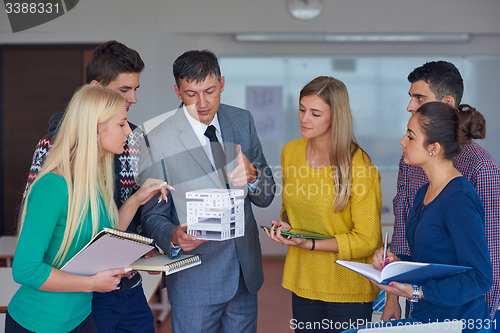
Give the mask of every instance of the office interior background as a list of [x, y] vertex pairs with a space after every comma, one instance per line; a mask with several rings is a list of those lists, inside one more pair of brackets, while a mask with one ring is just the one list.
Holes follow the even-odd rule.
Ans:
[[[0, 14], [0, 235], [14, 233], [16, 213], [20, 203], [34, 148], [40, 138], [46, 134], [50, 115], [63, 110], [77, 87], [83, 83], [83, 68], [94, 47], [107, 40], [115, 39], [138, 51], [146, 65], [137, 95], [138, 103], [129, 109], [129, 120], [138, 125], [152, 126], [151, 120], [177, 108], [180, 102], [173, 90], [172, 62], [183, 52], [193, 49], [209, 49], [219, 55], [222, 73], [227, 79], [221, 102], [252, 110], [266, 157], [279, 179], [280, 151], [285, 143], [300, 136], [297, 113], [299, 91], [307, 82], [320, 75], [330, 75], [342, 80], [348, 88], [355, 125], [355, 135], [381, 172], [384, 210], [382, 221], [389, 229], [392, 222], [392, 200], [396, 191], [397, 165], [402, 152], [398, 142], [404, 134], [409, 115], [406, 111], [409, 84], [405, 78], [413, 69], [428, 61], [441, 59], [453, 62], [462, 73], [465, 84], [465, 92], [462, 102], [474, 106], [485, 116], [487, 124], [487, 139], [478, 141], [500, 162], [500, 115], [497, 102], [500, 86], [500, 0], [324, 0], [321, 13], [312, 20], [300, 20], [291, 15], [288, 4], [294, 0], [225, 1], [221, 0], [146, 1], [128, 0], [80, 0], [75, 8], [54, 20], [22, 32], [12, 33], [7, 15], [1, 7]], [[281, 198], [278, 194], [272, 205], [265, 209], [255, 209], [258, 224], [269, 224], [270, 220], [279, 218]], [[286, 249], [261, 236], [264, 256], [283, 256]]]

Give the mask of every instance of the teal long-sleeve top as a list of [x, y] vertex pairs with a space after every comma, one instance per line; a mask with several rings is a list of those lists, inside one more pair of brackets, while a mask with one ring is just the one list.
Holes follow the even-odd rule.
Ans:
[[[38, 290], [48, 278], [52, 268], [52, 264], [62, 242], [67, 219], [68, 203], [68, 189], [64, 178], [53, 173], [49, 173], [40, 178], [33, 186], [28, 201], [27, 210], [23, 227], [16, 249], [13, 265], [13, 279], [21, 285], [9, 304], [8, 311], [11, 317], [22, 326], [28, 330], [43, 333], [69, 332], [78, 326], [91, 312], [92, 293], [62, 292], [53, 292]], [[63, 265], [84, 247], [92, 239], [92, 223], [90, 209], [72, 243]], [[109, 217], [99, 197], [100, 209], [99, 214], [100, 230], [105, 227], [110, 227]]]

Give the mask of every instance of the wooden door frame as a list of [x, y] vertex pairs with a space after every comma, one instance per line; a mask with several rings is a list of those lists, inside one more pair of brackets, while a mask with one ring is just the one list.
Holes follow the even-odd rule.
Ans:
[[4, 207], [5, 199], [4, 193], [5, 189], [4, 177], [5, 163], [4, 154], [5, 134], [3, 130], [4, 128], [4, 87], [6, 83], [4, 83], [4, 52], [10, 50], [35, 50], [39, 51], [48, 50], [81, 50], [81, 61], [83, 70], [81, 74], [82, 80], [82, 84], [84, 84], [85, 76], [84, 72], [86, 59], [84, 54], [86, 50], [94, 49], [101, 44], [95, 43], [69, 44], [55, 44], [0, 44], [0, 101], [2, 101], [0, 104], [0, 129], [2, 129], [2, 133], [0, 133], [0, 159], [0, 235], [4, 235], [6, 231], [4, 219], [5, 215], [5, 211]]

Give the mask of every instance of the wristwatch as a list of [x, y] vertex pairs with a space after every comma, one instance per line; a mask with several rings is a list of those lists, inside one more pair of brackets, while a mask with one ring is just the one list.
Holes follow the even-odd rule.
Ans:
[[415, 303], [419, 301], [420, 289], [418, 285], [413, 285], [413, 293], [412, 298], [409, 298], [409, 301]]

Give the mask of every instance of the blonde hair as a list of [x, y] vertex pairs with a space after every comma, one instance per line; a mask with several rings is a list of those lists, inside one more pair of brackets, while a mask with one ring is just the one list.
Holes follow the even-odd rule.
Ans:
[[334, 188], [335, 198], [332, 206], [336, 212], [342, 212], [346, 207], [350, 197], [352, 178], [352, 159], [357, 150], [360, 148], [356, 141], [353, 131], [353, 124], [349, 101], [349, 98], [346, 86], [340, 81], [332, 77], [321, 76], [314, 79], [303, 88], [300, 93], [300, 99], [306, 96], [315, 95], [319, 96], [324, 102], [330, 106], [332, 118], [331, 119], [332, 128], [329, 149], [329, 155], [330, 165], [334, 178]]
[[119, 93], [108, 89], [93, 85], [85, 85], [74, 94], [67, 108], [62, 122], [59, 127], [54, 143], [48, 155], [38, 176], [30, 187], [22, 205], [18, 229], [19, 235], [22, 229], [26, 213], [28, 199], [33, 185], [46, 174], [55, 170], [65, 179], [68, 189], [68, 209], [66, 226], [62, 243], [52, 264], [55, 267], [60, 267], [65, 258], [73, 240], [82, 223], [85, 219], [90, 206], [92, 225], [92, 234], [96, 235], [98, 231], [100, 204], [98, 197], [100, 196], [114, 228], [118, 223], [118, 213], [114, 198], [114, 179], [113, 154], [107, 153], [99, 160], [99, 142], [97, 136], [97, 125], [105, 123], [116, 114], [119, 109], [124, 106], [125, 101]]

